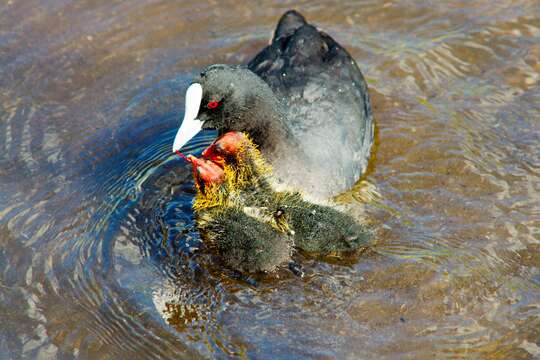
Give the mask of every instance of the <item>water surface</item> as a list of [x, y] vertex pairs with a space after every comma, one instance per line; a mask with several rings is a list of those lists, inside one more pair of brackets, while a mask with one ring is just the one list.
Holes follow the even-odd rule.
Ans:
[[[358, 62], [369, 83], [377, 126], [377, 147], [368, 173], [356, 187], [338, 199], [356, 216], [373, 224], [376, 251], [345, 263], [302, 259], [307, 275], [303, 280], [288, 274], [262, 279], [257, 287], [236, 280], [203, 250], [190, 209], [194, 191], [188, 166], [168, 152], [183, 112], [183, 94], [189, 82], [204, 66], [214, 63], [245, 63], [265, 45], [280, 15], [294, 5], [273, 1], [249, 2], [127, 1], [8, 1], [0, 4], [0, 323], [0, 352], [4, 358], [93, 358], [206, 357], [399, 359], [462, 358], [524, 359], [540, 357], [540, 10], [539, 1], [381, 1], [299, 2], [293, 6], [346, 47]], [[190, 144], [192, 152], [203, 148], [213, 136], [205, 133]]]

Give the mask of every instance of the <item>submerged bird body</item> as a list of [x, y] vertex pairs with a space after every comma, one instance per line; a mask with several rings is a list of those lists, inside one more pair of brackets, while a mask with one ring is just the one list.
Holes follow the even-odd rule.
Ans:
[[270, 272], [276, 270], [279, 266], [289, 264], [292, 251], [293, 240], [289, 234], [280, 231], [270, 224], [271, 219], [259, 218], [249, 213], [241, 206], [229, 206], [225, 208], [210, 209], [200, 212], [197, 219], [197, 224], [204, 237], [213, 244], [227, 267], [238, 271], [250, 273], [261, 272]]
[[306, 22], [302, 15], [294, 11], [289, 11], [282, 16], [271, 43], [249, 62], [248, 66], [213, 65], [204, 70], [191, 86], [186, 95], [186, 115], [173, 145], [173, 150], [177, 150], [201, 129], [210, 128], [218, 129], [220, 134], [230, 131], [241, 131], [247, 133], [273, 167], [277, 182], [285, 188], [297, 190], [314, 199], [323, 200], [342, 192], [351, 187], [366, 169], [373, 140], [373, 125], [370, 101], [365, 80], [355, 62], [346, 51], [328, 35]]
[[204, 151], [202, 159], [191, 157], [198, 189], [194, 205], [197, 216], [197, 225], [204, 237], [217, 248], [226, 265], [237, 270], [248, 272], [270, 271], [289, 262], [294, 248], [308, 252], [326, 255], [333, 253], [352, 252], [368, 244], [369, 232], [349, 216], [330, 207], [306, 202], [298, 192], [277, 192], [273, 190], [272, 183], [274, 179], [268, 166], [253, 143], [241, 133], [231, 132], [223, 135]]

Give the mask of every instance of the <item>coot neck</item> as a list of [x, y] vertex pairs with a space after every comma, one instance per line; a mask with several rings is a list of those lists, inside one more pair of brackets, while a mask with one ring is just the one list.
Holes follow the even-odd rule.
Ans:
[[265, 153], [269, 154], [286, 149], [289, 151], [296, 148], [298, 144], [294, 139], [281, 102], [273, 95], [272, 99], [265, 99], [260, 105], [257, 117], [251, 122], [252, 126], [246, 130], [254, 142]]

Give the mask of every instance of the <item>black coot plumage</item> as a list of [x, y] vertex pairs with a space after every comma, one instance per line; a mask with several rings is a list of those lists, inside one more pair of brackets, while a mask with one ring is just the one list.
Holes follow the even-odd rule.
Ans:
[[270, 162], [279, 181], [288, 188], [298, 190], [313, 199], [326, 199], [350, 188], [366, 169], [373, 140], [373, 124], [370, 101], [366, 83], [358, 67], [347, 51], [328, 35], [307, 23], [302, 15], [295, 11], [287, 11], [280, 20], [271, 43], [250, 61], [248, 66], [212, 65], [203, 71], [190, 87], [186, 95], [186, 115], [176, 137], [173, 151], [177, 151], [201, 129], [209, 128], [218, 129], [220, 133], [232, 130], [246, 132], [259, 147], [264, 157]]

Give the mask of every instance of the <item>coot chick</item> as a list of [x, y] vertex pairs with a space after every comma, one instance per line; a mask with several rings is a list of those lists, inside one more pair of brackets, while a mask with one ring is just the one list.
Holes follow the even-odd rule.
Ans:
[[350, 188], [366, 169], [373, 140], [373, 124], [370, 101], [366, 83], [357, 65], [347, 51], [328, 35], [307, 23], [302, 15], [295, 11], [288, 11], [281, 18], [275, 31], [272, 42], [250, 61], [247, 66], [213, 65], [204, 70], [187, 90], [185, 116], [174, 142], [173, 151], [177, 151], [202, 129], [217, 129], [220, 134], [233, 130], [247, 133], [271, 164], [279, 184], [286, 188], [297, 190], [314, 199], [327, 199]]
[[236, 193], [231, 191], [232, 181], [232, 174], [209, 160], [190, 157], [193, 168], [197, 194], [194, 205], [197, 226], [205, 242], [216, 249], [225, 265], [234, 270], [246, 273], [271, 272], [283, 265], [289, 264], [293, 246], [292, 233], [279, 212], [272, 214], [266, 210], [253, 206], [246, 206], [245, 202]]
[[[265, 234], [269, 240], [262, 239], [276, 245], [276, 236], [284, 243], [306, 252], [324, 255], [353, 252], [368, 245], [370, 235], [368, 230], [349, 216], [329, 206], [324, 206], [308, 202], [297, 192], [275, 192], [272, 185], [273, 179], [271, 170], [252, 141], [240, 132], [229, 132], [220, 137], [203, 152], [203, 159], [198, 159], [192, 162], [196, 170], [201, 166], [196, 161], [211, 165], [215, 169], [211, 171], [219, 174], [222, 169], [221, 177], [209, 176], [210, 171], [203, 170], [202, 174], [209, 180], [202, 187], [199, 183], [194, 208], [198, 214], [204, 214], [204, 219], [212, 219], [218, 236], [230, 231], [232, 225], [225, 222], [231, 220], [222, 213], [227, 212], [231, 204], [259, 222], [251, 222], [249, 226], [266, 228], [267, 224], [274, 230]], [[239, 217], [232, 219], [242, 224], [234, 227], [236, 232], [245, 224]], [[249, 242], [249, 238], [244, 238], [246, 230], [242, 234], [242, 241]], [[201, 170], [197, 170], [197, 177], [201, 175]], [[253, 239], [258, 244], [261, 239]], [[235, 234], [227, 234], [229, 238]], [[233, 244], [228, 240], [226, 244]]]

